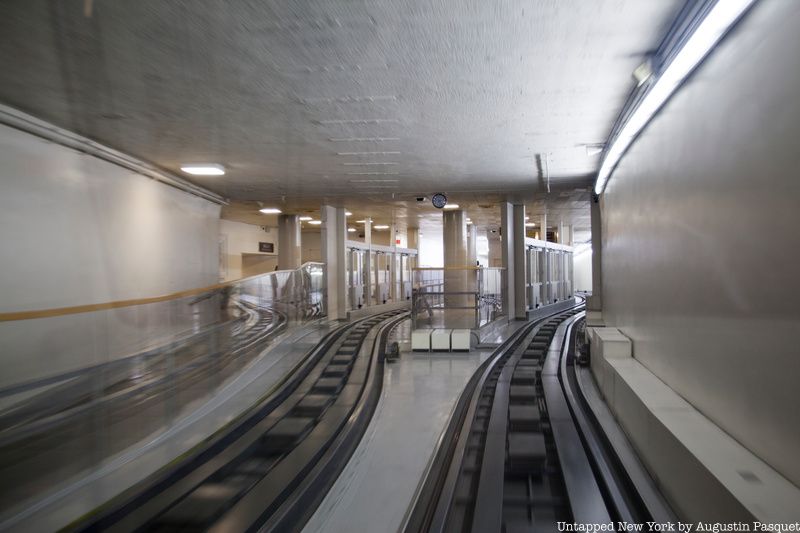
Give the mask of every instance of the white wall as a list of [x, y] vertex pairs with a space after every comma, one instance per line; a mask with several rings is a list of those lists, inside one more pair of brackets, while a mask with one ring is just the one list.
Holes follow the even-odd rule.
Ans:
[[800, 486], [800, 396], [797, 391], [800, 372], [800, 351], [798, 345], [800, 266], [800, 148], [800, 70], [797, 66], [797, 52], [800, 48], [800, 1], [760, 1], [691, 79], [668, 103], [622, 160], [602, 197], [603, 237], [603, 317], [608, 325], [615, 325], [633, 340], [635, 357], [694, 406], [795, 484]]
[[584, 291], [591, 292], [592, 288], [592, 255], [591, 248], [587, 251], [573, 255], [573, 275], [574, 291]]
[[[226, 281], [239, 279], [260, 273], [272, 271], [277, 266], [278, 248], [278, 229], [274, 227], [265, 227], [222, 219], [220, 223], [220, 238], [221, 254], [224, 258], [220, 267], [220, 279]], [[271, 242], [274, 246], [274, 254], [268, 255], [259, 253], [259, 242]], [[243, 261], [243, 254], [248, 254], [247, 259]]]
[[425, 232], [419, 237], [418, 266], [423, 267], [442, 267], [444, 263], [443, 240], [442, 229], [436, 230], [426, 228]]
[[[34, 310], [156, 296], [216, 283], [218, 274], [218, 205], [104, 161], [4, 126], [0, 130], [0, 312]], [[146, 313], [138, 306], [58, 317], [0, 323], [0, 386], [107, 361], [149, 346], [164, 338], [213, 318], [212, 304], [153, 304]]]
[[219, 206], [123, 168], [5, 126], [0, 126], [0, 260], [3, 267], [0, 276], [0, 311], [16, 311], [76, 305], [151, 296], [212, 284], [217, 281], [218, 256], [217, 245]]

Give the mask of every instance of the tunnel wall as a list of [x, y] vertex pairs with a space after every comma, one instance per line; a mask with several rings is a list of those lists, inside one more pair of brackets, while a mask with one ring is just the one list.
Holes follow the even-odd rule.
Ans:
[[607, 325], [617, 326], [632, 339], [635, 357], [707, 417], [790, 480], [800, 486], [800, 438], [798, 380], [800, 374], [799, 321], [800, 269], [800, 75], [796, 55], [800, 47], [800, 3], [787, 1], [760, 2], [658, 114], [622, 160], [601, 198], [603, 242], [603, 316]]
[[5, 126], [0, 126], [0, 235], [3, 275], [0, 279], [0, 311], [16, 311], [77, 305], [158, 295], [216, 283], [218, 276], [218, 232], [219, 206], [118, 166]]
[[[113, 164], [5, 126], [0, 126], [0, 266], [0, 312], [35, 310], [155, 296], [217, 283], [218, 275], [219, 206]], [[106, 362], [150, 347], [215, 318], [219, 306], [209, 299], [193, 307], [164, 304], [120, 308], [106, 311], [0, 323], [0, 387]]]

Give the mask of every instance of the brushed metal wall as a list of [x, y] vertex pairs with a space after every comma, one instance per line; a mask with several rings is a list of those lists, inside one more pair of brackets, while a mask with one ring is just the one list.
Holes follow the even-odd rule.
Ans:
[[658, 115], [623, 159], [602, 197], [604, 319], [632, 338], [636, 357], [666, 383], [746, 447], [796, 484], [800, 486], [800, 397], [797, 386], [800, 375], [800, 313], [797, 302], [800, 291], [800, 81], [797, 53], [800, 48], [800, 2], [772, 0], [759, 2]]

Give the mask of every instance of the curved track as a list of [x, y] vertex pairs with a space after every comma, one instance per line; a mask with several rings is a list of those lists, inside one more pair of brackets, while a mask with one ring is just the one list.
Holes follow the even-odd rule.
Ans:
[[613, 453], [590, 424], [572, 374], [574, 355], [574, 323], [583, 317], [581, 304], [560, 313], [543, 318], [522, 328], [496, 351], [476, 372], [458, 403], [455, 412], [404, 531], [476, 531], [558, 531], [557, 522], [606, 523], [612, 520], [645, 521], [649, 515], [613, 459]]
[[285, 531], [299, 529], [306, 521], [346, 463], [367, 425], [378, 399], [382, 382], [383, 351], [389, 331], [408, 313], [393, 311], [372, 316], [339, 328], [328, 335], [276, 391], [250, 412], [194, 453], [118, 497], [95, 515], [72, 526], [75, 530], [154, 531], [247, 531], [256, 529]]

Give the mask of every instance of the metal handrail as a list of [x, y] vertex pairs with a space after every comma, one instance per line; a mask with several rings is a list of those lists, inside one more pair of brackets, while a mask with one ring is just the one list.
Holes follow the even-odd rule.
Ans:
[[324, 263], [312, 262], [307, 262], [297, 269], [268, 272], [234, 280], [219, 283], [204, 287], [186, 290], [158, 296], [142, 298], [107, 302], [38, 310], [0, 313], [0, 322], [36, 319], [76, 314], [156, 303], [183, 298], [197, 295], [218, 290], [265, 276], [271, 276], [282, 272], [286, 273], [297, 272], [310, 265], [324, 265]]

